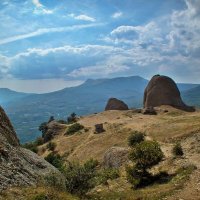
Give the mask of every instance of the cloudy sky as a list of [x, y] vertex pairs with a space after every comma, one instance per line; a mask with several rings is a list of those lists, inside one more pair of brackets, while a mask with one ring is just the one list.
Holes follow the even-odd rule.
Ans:
[[148, 79], [155, 74], [162, 74], [171, 76], [178, 82], [187, 82], [200, 83], [200, 0], [152, 0], [150, 1], [144, 0], [53, 0], [0, 0], [0, 87], [8, 87], [17, 91], [42, 92], [52, 91], [66, 87], [77, 85], [89, 78], [96, 78], [138, 75]]

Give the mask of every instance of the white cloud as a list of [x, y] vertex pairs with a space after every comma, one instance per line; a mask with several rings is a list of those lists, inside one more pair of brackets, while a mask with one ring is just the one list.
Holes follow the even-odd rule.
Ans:
[[43, 6], [40, 2], [39, 0], [32, 0], [33, 4], [37, 7], [40, 8], [38, 7], [43, 7]]
[[113, 14], [112, 17], [112, 18], [116, 19], [122, 17], [123, 13], [121, 12], [117, 12]]
[[96, 19], [87, 15], [81, 14], [83, 15], [76, 15], [73, 13], [69, 14], [68, 16], [77, 20], [87, 21], [94, 22], [96, 21]]
[[8, 38], [1, 39], [0, 41], [0, 45], [5, 44], [16, 41], [22, 40], [28, 38], [37, 37], [35, 36], [43, 35], [48, 33], [63, 32], [78, 30], [91, 27], [102, 25], [103, 24], [89, 24], [85, 25], [78, 25], [62, 27], [50, 28], [44, 28], [36, 30], [36, 31], [25, 34], [13, 36]]

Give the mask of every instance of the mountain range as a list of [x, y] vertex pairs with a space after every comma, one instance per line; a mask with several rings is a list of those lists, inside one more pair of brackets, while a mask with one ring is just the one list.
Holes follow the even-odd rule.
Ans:
[[[85, 115], [103, 111], [107, 101], [110, 97], [118, 98], [124, 101], [130, 108], [135, 107], [135, 108], [142, 107], [144, 89], [148, 83], [148, 80], [138, 76], [131, 76], [129, 77], [121, 77], [109, 79], [89, 79], [81, 85], [46, 94], [29, 94], [16, 92], [5, 88], [0, 89], [0, 103], [5, 109], [13, 124], [20, 139], [21, 143], [33, 140], [40, 135], [38, 127], [41, 123], [48, 120], [50, 116], [54, 116], [57, 119], [66, 119], [73, 111], [78, 115]], [[191, 105], [200, 106], [200, 85], [196, 84], [177, 83], [178, 87], [181, 92], [184, 101]]]

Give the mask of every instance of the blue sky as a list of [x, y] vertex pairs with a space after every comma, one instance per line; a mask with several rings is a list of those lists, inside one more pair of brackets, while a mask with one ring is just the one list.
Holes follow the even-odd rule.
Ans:
[[0, 0], [0, 87], [8, 87], [17, 91], [34, 92], [42, 93], [52, 91], [66, 87], [77, 85], [89, 78], [108, 78], [122, 76], [139, 75], [148, 79], [155, 74], [162, 74], [170, 76], [178, 82], [187, 82], [200, 83], [200, 0], [152, 0], [150, 1], [144, 0], [54, 0]]

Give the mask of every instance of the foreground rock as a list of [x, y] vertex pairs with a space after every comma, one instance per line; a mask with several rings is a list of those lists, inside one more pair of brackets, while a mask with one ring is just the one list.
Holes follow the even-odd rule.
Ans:
[[122, 101], [118, 99], [114, 98], [110, 98], [107, 103], [106, 108], [105, 106], [105, 111], [110, 110], [128, 110], [128, 106]]
[[179, 109], [191, 112], [195, 111], [194, 107], [187, 106], [182, 100], [181, 97], [180, 92], [175, 82], [170, 78], [166, 76], [154, 75], [156, 76], [153, 76], [146, 88], [144, 93], [144, 97], [143, 104], [144, 108], [148, 108], [153, 107], [164, 105], [169, 105]]
[[10, 121], [3, 110], [0, 106], [0, 191], [8, 188], [14, 186], [24, 186], [35, 185], [40, 182], [45, 182], [45, 177], [54, 175], [57, 179], [61, 186], [65, 187], [64, 186], [62, 178], [60, 172], [44, 160], [35, 154], [28, 150], [20, 147], [19, 141], [14, 130], [12, 125]]
[[106, 151], [104, 155], [104, 160], [103, 162], [105, 167], [108, 168], [118, 168], [127, 163], [128, 162], [128, 158], [129, 152], [128, 148], [118, 147], [112, 147]]

